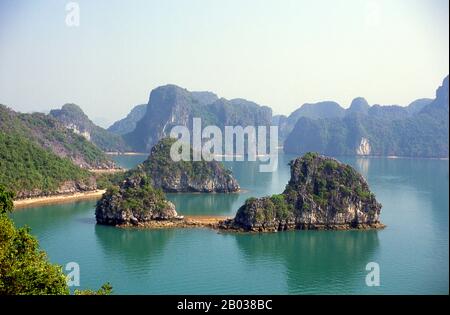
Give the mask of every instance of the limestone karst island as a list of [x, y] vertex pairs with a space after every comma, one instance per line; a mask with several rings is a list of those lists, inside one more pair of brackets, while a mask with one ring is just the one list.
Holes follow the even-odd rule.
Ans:
[[[143, 312], [261, 312], [288, 313], [296, 310], [317, 312], [318, 308], [334, 312], [340, 304], [366, 312], [369, 304], [374, 310], [387, 309], [379, 295], [395, 295], [398, 306], [407, 313], [407, 305], [417, 310], [423, 295], [449, 295], [449, 0], [225, 0], [108, 0], [46, 0], [42, 1], [0, 0], [0, 303], [3, 310], [46, 305], [46, 310], [90, 310], [96, 304], [105, 312], [117, 306], [137, 309], [143, 301]], [[420, 305], [427, 309], [439, 307], [437, 298]], [[346, 303], [339, 295], [352, 295], [352, 303]], [[358, 309], [359, 294], [368, 300]], [[52, 295], [69, 296], [58, 300]]]

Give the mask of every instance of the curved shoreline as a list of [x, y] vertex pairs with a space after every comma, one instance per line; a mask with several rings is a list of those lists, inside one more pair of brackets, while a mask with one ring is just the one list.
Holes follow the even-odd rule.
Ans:
[[17, 209], [41, 205], [60, 204], [74, 202], [72, 201], [86, 200], [99, 199], [107, 190], [94, 190], [96, 191], [80, 192], [72, 194], [65, 194], [49, 196], [30, 198], [24, 199], [14, 200], [14, 208]]

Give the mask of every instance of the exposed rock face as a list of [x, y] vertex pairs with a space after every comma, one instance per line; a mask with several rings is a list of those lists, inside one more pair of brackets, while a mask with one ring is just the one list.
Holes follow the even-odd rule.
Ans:
[[291, 178], [284, 192], [280, 195], [255, 199], [250, 199], [238, 210], [235, 219], [222, 222], [221, 228], [228, 229], [238, 229], [248, 231], [276, 231], [292, 229], [352, 229], [379, 228], [383, 227], [379, 220], [381, 206], [370, 191], [367, 183], [362, 176], [351, 167], [343, 164], [334, 159], [326, 157], [313, 153], [308, 153], [301, 157], [291, 162]]
[[50, 111], [49, 115], [62, 123], [67, 128], [84, 137], [86, 140], [90, 141], [100, 148], [105, 151], [116, 151], [120, 152], [127, 151], [129, 148], [120, 135], [114, 134], [94, 124], [78, 105], [74, 104], [64, 104], [61, 109], [55, 109]]
[[147, 108], [147, 104], [142, 104], [134, 107], [126, 117], [116, 122], [110, 126], [107, 130], [111, 132], [119, 135], [123, 135], [127, 133], [132, 132], [136, 127], [137, 122], [141, 120], [144, 116], [146, 112]]
[[143, 172], [149, 177], [153, 186], [161, 189], [166, 192], [216, 192], [225, 193], [238, 191], [240, 188], [236, 180], [229, 171], [224, 168], [222, 164], [216, 161], [182, 161], [174, 162], [170, 156], [170, 149], [172, 144], [176, 141], [175, 139], [165, 138], [152, 148], [150, 155], [142, 165], [138, 167], [137, 172]]
[[133, 131], [124, 135], [125, 140], [135, 151], [144, 152], [149, 152], [154, 145], [160, 140], [168, 136], [173, 126], [185, 126], [192, 130], [192, 124], [193, 118], [201, 118], [203, 126], [210, 125], [215, 125], [222, 129], [224, 125], [237, 126], [270, 126], [272, 115], [272, 110], [265, 106], [260, 106], [254, 103], [241, 99], [236, 99], [228, 100], [221, 98], [219, 100], [216, 94], [209, 92], [192, 92], [174, 85], [165, 85], [152, 90], [145, 115], [137, 122], [136, 127]]
[[120, 187], [114, 187], [109, 189], [97, 203], [95, 215], [98, 224], [121, 226], [122, 225], [141, 225], [154, 220], [167, 220], [179, 218], [173, 204], [165, 199], [164, 194], [159, 190], [154, 189], [149, 183], [147, 177], [134, 176], [126, 179]]
[[359, 155], [370, 155], [371, 151], [371, 149], [370, 144], [368, 139], [364, 137], [362, 137], [361, 140], [359, 147], [356, 150], [356, 154]]
[[95, 177], [91, 177], [84, 181], [75, 181], [71, 180], [63, 182], [61, 185], [56, 191], [47, 192], [43, 192], [43, 191], [39, 189], [29, 190], [30, 191], [23, 190], [19, 191], [16, 196], [16, 199], [21, 199], [41, 197], [70, 194], [93, 191], [97, 189]]

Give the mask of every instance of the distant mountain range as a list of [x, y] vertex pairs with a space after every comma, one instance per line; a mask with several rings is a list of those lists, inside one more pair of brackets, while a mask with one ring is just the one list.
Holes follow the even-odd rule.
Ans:
[[40, 113], [26, 114], [16, 112], [0, 104], [0, 183], [17, 192], [19, 197], [26, 197], [95, 189], [95, 181], [88, 169], [112, 169], [116, 165], [105, 155], [104, 151], [122, 152], [127, 151], [149, 152], [154, 144], [168, 136], [173, 126], [182, 125], [192, 129], [192, 118], [201, 117], [203, 127], [208, 125], [225, 126], [260, 126], [279, 125], [279, 137], [284, 143], [285, 152], [299, 155], [311, 151], [334, 156], [342, 155], [428, 157], [449, 157], [449, 80], [446, 76], [434, 99], [419, 99], [404, 107], [393, 105], [389, 106], [369, 105], [365, 99], [360, 97], [353, 100], [349, 108], [345, 109], [335, 102], [329, 101], [303, 105], [287, 117], [282, 115], [273, 116], [270, 108], [242, 99], [224, 99], [211, 92], [192, 92], [174, 85], [161, 86], [151, 91], [148, 104], [136, 106], [127, 117], [115, 123], [107, 130], [95, 125], [77, 104], [67, 104], [46, 114]]
[[285, 141], [294, 128], [299, 119], [303, 117], [314, 120], [321, 119], [325, 119], [342, 118], [353, 113], [365, 114], [377, 116], [386, 116], [386, 118], [404, 118], [416, 113], [432, 101], [431, 99], [420, 99], [415, 101], [408, 106], [404, 107], [397, 105], [392, 105], [384, 106], [378, 105], [370, 106], [364, 98], [360, 97], [354, 99], [348, 109], [343, 108], [337, 103], [333, 101], [324, 101], [316, 103], [307, 103], [303, 105], [288, 116], [280, 115], [274, 116], [272, 122], [274, 124], [279, 126], [279, 135], [281, 141]]
[[446, 77], [441, 87], [437, 90], [435, 99], [421, 99], [412, 103], [407, 107], [395, 106], [385, 106], [375, 105], [370, 107], [364, 99], [358, 98], [353, 101], [349, 109], [335, 112], [339, 114], [334, 117], [326, 117], [312, 118], [303, 115], [297, 120], [293, 129], [288, 135], [284, 144], [284, 150], [289, 153], [300, 154], [311, 151], [315, 151], [328, 155], [364, 155], [387, 156], [426, 157], [448, 157], [449, 152], [449, 122], [448, 77]]
[[[136, 106], [127, 117], [113, 124], [108, 130], [122, 136], [129, 147], [135, 151], [148, 152], [155, 143], [168, 135], [173, 126], [180, 125], [192, 128], [192, 117], [202, 118], [203, 126], [212, 124], [222, 128], [226, 125], [240, 125], [244, 127], [250, 125], [279, 125], [279, 139], [284, 145], [286, 152], [300, 154], [310, 150], [333, 155], [393, 155], [429, 157], [434, 156], [448, 156], [448, 142], [437, 143], [448, 138], [438, 136], [448, 131], [448, 119], [443, 121], [441, 125], [433, 126], [430, 116], [422, 116], [436, 99], [418, 99], [405, 107], [397, 105], [382, 106], [377, 104], [372, 106], [362, 97], [355, 98], [347, 109], [332, 101], [304, 104], [288, 116], [280, 115], [273, 116], [270, 108], [242, 99], [226, 100], [211, 92], [192, 92], [174, 85], [167, 85], [156, 88], [151, 92], [148, 104]], [[436, 138], [428, 139], [423, 133], [431, 132], [426, 128], [435, 128]], [[404, 133], [413, 134], [417, 137], [408, 136]], [[413, 127], [415, 121], [418, 125]], [[427, 124], [421, 126], [427, 120]]]

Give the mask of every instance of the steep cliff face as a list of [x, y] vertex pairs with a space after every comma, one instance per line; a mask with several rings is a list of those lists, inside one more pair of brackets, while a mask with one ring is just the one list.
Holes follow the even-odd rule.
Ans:
[[136, 125], [134, 131], [124, 135], [125, 141], [132, 146], [135, 151], [148, 152], [159, 140], [168, 136], [173, 126], [185, 126], [192, 130], [192, 124], [193, 118], [201, 118], [203, 126], [214, 125], [220, 128], [226, 125], [247, 127], [248, 125], [257, 126], [269, 126], [271, 122], [272, 112], [270, 108], [263, 106], [241, 99], [226, 100], [222, 98], [220, 99], [214, 94], [210, 92], [192, 92], [174, 85], [165, 85], [152, 90], [147, 107], [146, 113], [143, 117]]
[[162, 191], [152, 187], [146, 176], [131, 176], [124, 181], [120, 187], [113, 187], [108, 190], [97, 203], [95, 215], [98, 224], [121, 226], [119, 225], [140, 225], [155, 220], [165, 220], [176, 219], [178, 215], [173, 204], [166, 200]]
[[291, 178], [284, 192], [280, 195], [255, 199], [249, 199], [238, 211], [235, 218], [222, 223], [222, 228], [229, 229], [241, 229], [247, 231], [276, 231], [292, 229], [352, 229], [379, 228], [383, 227], [379, 220], [381, 206], [370, 191], [367, 183], [362, 176], [349, 166], [341, 163], [336, 160], [313, 153], [309, 153], [291, 162]]
[[[161, 189], [166, 192], [218, 192], [225, 193], [238, 191], [240, 188], [236, 180], [229, 171], [224, 168], [222, 164], [216, 161], [182, 161], [174, 162], [170, 156], [170, 148], [176, 139], [164, 138], [153, 147], [147, 160], [137, 168], [136, 172], [141, 172], [148, 175], [153, 186]], [[191, 150], [191, 158], [192, 156], [192, 148]]]

